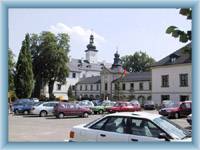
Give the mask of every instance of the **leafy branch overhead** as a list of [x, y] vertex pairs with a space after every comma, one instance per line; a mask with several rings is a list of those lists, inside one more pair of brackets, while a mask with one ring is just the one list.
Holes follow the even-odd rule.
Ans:
[[[174, 26], [169, 26], [166, 31], [167, 34], [171, 34], [174, 38], [179, 38], [179, 41], [185, 43], [192, 40], [192, 34], [191, 30], [185, 31], [180, 30], [178, 27]], [[187, 17], [188, 20], [192, 20], [192, 9], [190, 8], [183, 8], [185, 9], [180, 9], [179, 14], [180, 14]]]

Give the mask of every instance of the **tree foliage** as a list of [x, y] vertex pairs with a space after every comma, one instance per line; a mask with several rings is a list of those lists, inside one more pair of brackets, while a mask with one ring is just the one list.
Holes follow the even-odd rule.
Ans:
[[22, 43], [22, 46], [19, 55], [18, 60], [16, 66], [16, 72], [14, 80], [15, 86], [15, 92], [18, 98], [29, 98], [31, 95], [33, 87], [33, 81], [34, 83], [33, 77], [32, 66], [32, 62], [30, 50], [30, 38], [29, 34], [26, 34], [25, 39]]
[[[185, 43], [192, 40], [192, 34], [191, 30], [187, 31], [183, 31], [178, 28], [179, 27], [173, 26], [169, 26], [166, 31], [167, 34], [171, 34], [173, 37], [178, 38], [179, 38], [179, 41]], [[188, 20], [192, 20], [192, 9], [190, 8], [182, 8], [181, 10], [180, 8], [179, 14], [180, 14], [187, 17]]]
[[[174, 26], [169, 26], [166, 31], [167, 34], [171, 34], [174, 38], [179, 38], [179, 41], [185, 43], [189, 41], [192, 41], [192, 32], [191, 30], [185, 31], [180, 30], [178, 27]], [[192, 9], [190, 8], [182, 8], [181, 10], [180, 8], [179, 14], [180, 14], [187, 17], [188, 20], [192, 20]], [[187, 53], [189, 53], [190, 57], [191, 59], [192, 57], [192, 50], [193, 49], [189, 48], [186, 47], [184, 51]]]
[[14, 72], [15, 66], [14, 55], [11, 49], [8, 49], [8, 74], [9, 82], [8, 91], [13, 91], [14, 89]]
[[141, 52], [136, 52], [132, 55], [128, 55], [124, 56], [121, 58], [122, 62], [123, 68], [130, 72], [139, 72], [150, 71], [150, 69], [151, 65], [156, 61], [145, 53], [140, 51]]
[[66, 78], [68, 74], [68, 69], [66, 65], [68, 61], [69, 45], [69, 37], [68, 35], [63, 33], [56, 36], [53, 33], [44, 31], [40, 35], [32, 34], [31, 39], [31, 50], [33, 62], [33, 68], [35, 76], [36, 83], [34, 92], [36, 96], [40, 96], [40, 91], [42, 87], [46, 84], [48, 84], [49, 92], [49, 97], [53, 96], [53, 88], [55, 81], [59, 82], [63, 85], [66, 81]]

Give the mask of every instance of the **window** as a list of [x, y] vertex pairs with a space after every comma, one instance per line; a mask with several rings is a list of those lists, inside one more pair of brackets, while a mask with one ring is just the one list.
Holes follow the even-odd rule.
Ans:
[[90, 90], [93, 91], [93, 85], [90, 85]]
[[73, 84], [72, 89], [74, 92], [75, 90], [75, 86]]
[[87, 85], [85, 85], [85, 91], [87, 91]]
[[180, 87], [187, 87], [188, 85], [188, 74], [182, 74], [178, 75], [180, 76]]
[[130, 83], [130, 90], [134, 90], [134, 83]]
[[105, 91], [109, 90], [108, 89], [108, 86], [106, 82], [105, 84]]
[[82, 91], [82, 85], [80, 85], [80, 91]]
[[143, 90], [143, 83], [139, 83], [139, 90]]
[[162, 84], [161, 86], [164, 87], [169, 87], [169, 75], [163, 75], [162, 77], [161, 75], [162, 81], [161, 85]]
[[149, 90], [152, 90], [152, 84], [153, 83], [149, 82]]
[[76, 73], [72, 73], [72, 78], [76, 78]]
[[180, 95], [180, 101], [184, 101], [189, 100], [189, 96], [187, 95]]
[[60, 91], [61, 89], [62, 84], [61, 86], [61, 84], [57, 84], [57, 90]]
[[161, 101], [168, 100], [170, 100], [170, 96], [168, 95], [161, 95]]
[[119, 84], [117, 83], [115, 83], [115, 90], [119, 90]]
[[124, 82], [122, 85], [122, 90], [126, 90], [126, 84]]
[[176, 57], [172, 57], [171, 60], [172, 64], [173, 63], [176, 61]]
[[96, 88], [98, 92], [99, 89], [99, 85], [97, 83]]
[[102, 120], [101, 120], [91, 127], [93, 129], [97, 129], [106, 131], [110, 132], [125, 133], [126, 133], [126, 126], [127, 118], [125, 117], [108, 117], [106, 118]]
[[141, 136], [153, 137], [158, 138], [159, 135], [162, 131], [150, 121], [142, 119], [132, 118], [130, 122], [128, 120], [127, 124], [128, 123], [130, 127], [130, 130], [131, 134]]

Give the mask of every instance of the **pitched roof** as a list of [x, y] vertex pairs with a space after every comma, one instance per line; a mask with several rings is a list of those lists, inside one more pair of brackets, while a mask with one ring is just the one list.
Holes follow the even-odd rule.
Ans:
[[119, 80], [123, 82], [127, 82], [140, 81], [147, 81], [151, 80], [151, 72], [133, 72], [129, 73], [124, 77], [120, 79], [114, 80], [113, 82], [119, 81]]
[[79, 72], [81, 72], [83, 70], [88, 70], [88, 71], [90, 70], [95, 71], [99, 71], [99, 73], [102, 69], [102, 67], [101, 63], [93, 64], [95, 63], [90, 63], [86, 60], [76, 59], [71, 59], [71, 60], [68, 65], [70, 71]]
[[78, 84], [91, 84], [100, 83], [101, 81], [101, 80], [100, 76], [91, 76], [93, 77], [84, 78], [80, 79], [82, 80], [77, 83]]
[[[192, 43], [190, 43], [185, 46], [179, 49], [173, 53], [172, 53], [166, 57], [153, 64], [152, 67], [161, 66], [169, 65], [182, 64], [187, 63], [191, 63], [191, 58], [189, 54], [185, 52], [185, 48], [186, 49], [188, 48], [192, 50]], [[172, 58], [175, 58], [174, 62], [173, 60], [172, 62]]]

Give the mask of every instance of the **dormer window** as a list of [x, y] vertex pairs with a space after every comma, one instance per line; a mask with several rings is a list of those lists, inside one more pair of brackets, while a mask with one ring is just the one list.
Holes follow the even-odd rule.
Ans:
[[171, 62], [174, 63], [176, 61], [176, 57], [172, 57], [174, 58], [171, 58]]
[[176, 54], [172, 54], [171, 53], [170, 58], [171, 63], [175, 63], [177, 59], [179, 56]]

